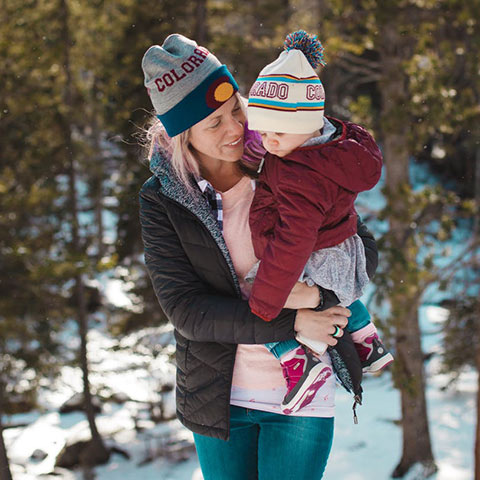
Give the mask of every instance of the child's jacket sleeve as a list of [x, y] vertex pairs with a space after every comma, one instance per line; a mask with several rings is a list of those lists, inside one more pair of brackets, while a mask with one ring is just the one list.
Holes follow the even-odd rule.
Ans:
[[[275, 173], [278, 180], [274, 200], [273, 195], [267, 184], [259, 182], [251, 212], [251, 218], [257, 219], [251, 234], [255, 236], [255, 232], [260, 232], [260, 236], [253, 239], [257, 256], [262, 259], [253, 287], [249, 303], [253, 313], [268, 321], [275, 318], [284, 305], [294, 285], [298, 280], [308, 259], [316, 244], [319, 229], [325, 222], [326, 215], [331, 209], [337, 197], [339, 187], [333, 182], [325, 178], [319, 180], [318, 176], [307, 167], [297, 164], [292, 168], [290, 162], [278, 162], [277, 167], [282, 170]], [[268, 224], [272, 225], [272, 215], [275, 219], [273, 229], [268, 230]], [[268, 222], [261, 226], [262, 221]]]
[[358, 193], [373, 188], [380, 178], [382, 165], [382, 155], [372, 136], [362, 127], [346, 122], [336, 122], [343, 125], [342, 135], [337, 139], [317, 147], [298, 149], [282, 159], [267, 156], [250, 212], [250, 224], [255, 255], [262, 260], [254, 284], [249, 304], [253, 312], [266, 320], [274, 318], [283, 306], [291, 290], [298, 279], [310, 255], [314, 251], [339, 244], [357, 232], [357, 216], [353, 204]]

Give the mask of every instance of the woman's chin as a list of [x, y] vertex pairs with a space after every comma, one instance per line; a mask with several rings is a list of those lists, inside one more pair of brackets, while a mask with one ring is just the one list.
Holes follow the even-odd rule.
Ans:
[[224, 161], [233, 162], [237, 161], [242, 157], [243, 153], [244, 145], [242, 141], [238, 144], [233, 146], [226, 146], [223, 148], [222, 155], [222, 160]]

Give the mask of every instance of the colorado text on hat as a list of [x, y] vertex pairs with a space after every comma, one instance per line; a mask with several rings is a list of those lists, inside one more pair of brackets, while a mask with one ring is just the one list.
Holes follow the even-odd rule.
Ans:
[[160, 92], [164, 91], [165, 89], [174, 85], [174, 83], [179, 81], [185, 77], [203, 63], [205, 59], [210, 53], [208, 50], [202, 47], [197, 47], [192, 51], [197, 55], [191, 55], [188, 60], [182, 63], [181, 67], [182, 71], [177, 71], [176, 69], [172, 69], [155, 80], [154, 82]]
[[[277, 98], [281, 100], [284, 100], [288, 98], [289, 90], [289, 85], [283, 83], [260, 81], [256, 81], [253, 85], [248, 96], [254, 96], [268, 98]], [[325, 96], [322, 84], [306, 84], [305, 94], [306, 100], [322, 100]]]

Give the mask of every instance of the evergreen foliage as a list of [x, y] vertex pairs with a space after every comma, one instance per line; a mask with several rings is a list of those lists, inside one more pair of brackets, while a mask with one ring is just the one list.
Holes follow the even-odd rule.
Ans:
[[[423, 354], [421, 349], [418, 311], [427, 287], [449, 275], [456, 259], [452, 258], [449, 268], [438, 268], [438, 258], [447, 253], [446, 246], [460, 217], [472, 218], [478, 207], [465, 215], [465, 206], [455, 194], [440, 186], [418, 190], [412, 188], [409, 171], [410, 157], [425, 158], [430, 145], [431, 156], [439, 157], [459, 154], [444, 144], [446, 137], [440, 132], [455, 132], [463, 138], [472, 128], [472, 121], [478, 123], [478, 109], [472, 101], [479, 87], [479, 77], [469, 66], [476, 63], [475, 54], [467, 52], [462, 45], [478, 43], [478, 35], [472, 27], [478, 16], [478, 5], [448, 0], [437, 2], [384, 2], [370, 1], [346, 2], [339, 0], [331, 3], [321, 12], [331, 34], [325, 43], [333, 58], [328, 64], [339, 70], [334, 77], [340, 80], [333, 98], [366, 121], [375, 132], [382, 145], [385, 159], [386, 179], [384, 192], [387, 202], [381, 218], [388, 220], [389, 228], [380, 240], [380, 271], [374, 280], [377, 285], [377, 302], [385, 301], [391, 314], [383, 323], [390, 331], [396, 352], [396, 361], [393, 366], [395, 384], [400, 391], [402, 402], [403, 451], [401, 460], [392, 474], [395, 478], [402, 476], [416, 463], [423, 464], [423, 477], [431, 475], [436, 469], [430, 444], [424, 389]], [[450, 186], [472, 196], [473, 188], [466, 189], [452, 182]], [[457, 75], [461, 75], [465, 90], [458, 90]], [[457, 162], [459, 170], [467, 171], [466, 162]], [[338, 90], [348, 83], [343, 100]], [[326, 88], [328, 101], [331, 83]]]
[[0, 25], [0, 55], [2, 78], [0, 85], [0, 120], [2, 131], [0, 138], [0, 203], [2, 207], [0, 218], [0, 291], [0, 351], [2, 366], [2, 377], [0, 381], [7, 394], [2, 405], [3, 413], [11, 411], [15, 402], [25, 383], [18, 381], [23, 372], [29, 372], [29, 391], [34, 392], [40, 374], [49, 375], [54, 372], [58, 342], [56, 335], [64, 316], [66, 306], [65, 289], [69, 266], [63, 255], [63, 226], [65, 218], [61, 203], [65, 193], [63, 179], [65, 168], [60, 153], [62, 148], [61, 135], [57, 121], [57, 114], [61, 101], [61, 91], [58, 76], [58, 60], [54, 50], [45, 46], [56, 44], [58, 33], [52, 6], [47, 2], [39, 2], [38, 10], [32, 10], [32, 2], [24, 2], [20, 7], [17, 2], [3, 2]]

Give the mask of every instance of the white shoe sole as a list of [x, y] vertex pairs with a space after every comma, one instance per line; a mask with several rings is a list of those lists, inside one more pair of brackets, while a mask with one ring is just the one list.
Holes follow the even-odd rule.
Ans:
[[297, 334], [296, 336], [296, 340], [300, 343], [306, 346], [312, 350], [315, 353], [319, 355], [323, 355], [326, 351], [329, 345], [324, 342], [319, 341], [311, 339], [306, 337], [301, 334]]
[[[329, 366], [322, 362], [319, 362], [316, 366], [311, 369], [307, 378], [302, 386], [292, 399], [287, 403], [282, 402], [281, 407], [282, 412], [287, 415], [297, 411], [311, 402], [318, 391], [332, 374], [332, 370]], [[312, 390], [312, 388], [317, 382], [321, 382], [321, 385]]]
[[394, 357], [389, 353], [366, 367], [363, 367], [362, 371], [365, 373], [372, 373], [377, 372], [394, 361]]

